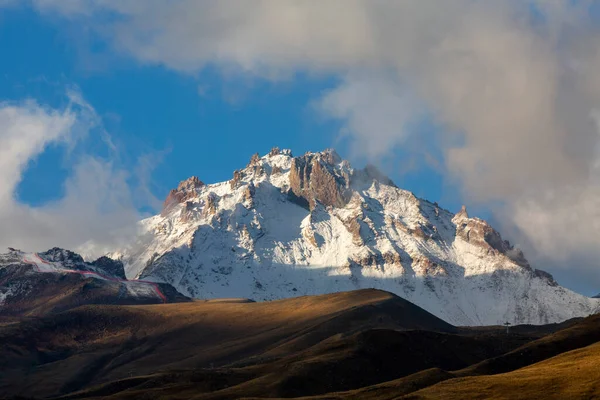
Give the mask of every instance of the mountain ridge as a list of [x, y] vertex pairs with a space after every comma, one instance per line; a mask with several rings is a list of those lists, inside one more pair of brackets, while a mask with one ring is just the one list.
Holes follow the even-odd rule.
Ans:
[[123, 263], [106, 257], [102, 257], [92, 262], [85, 262], [79, 254], [56, 247], [41, 253], [28, 253], [11, 248], [8, 253], [0, 254], [0, 321], [18, 319], [24, 317], [36, 317], [68, 310], [85, 304], [147, 304], [190, 301], [167, 284], [136, 280], [132, 281], [126, 279]]
[[373, 166], [355, 169], [332, 149], [294, 157], [290, 150], [274, 149], [264, 156], [253, 155], [246, 167], [235, 171], [229, 181], [206, 185], [197, 176], [183, 181], [168, 195], [161, 213], [140, 222], [140, 235], [133, 244], [110, 255], [124, 261], [128, 278], [145, 279], [170, 283], [185, 295], [198, 298], [225, 297], [244, 297], [263, 300], [372, 287], [396, 293], [455, 325], [481, 325], [507, 322], [544, 324], [587, 315], [596, 311], [600, 302], [560, 287], [549, 273], [531, 267], [521, 251], [515, 248], [484, 220], [470, 217], [465, 208], [455, 214], [398, 187]]

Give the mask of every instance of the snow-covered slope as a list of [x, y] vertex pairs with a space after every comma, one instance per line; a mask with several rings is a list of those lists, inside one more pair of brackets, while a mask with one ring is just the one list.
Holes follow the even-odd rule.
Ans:
[[274, 149], [265, 157], [253, 156], [246, 168], [236, 171], [231, 181], [207, 185], [194, 177], [183, 182], [169, 194], [162, 213], [140, 222], [142, 232], [134, 244], [112, 255], [125, 261], [127, 277], [171, 283], [183, 294], [198, 298], [225, 297], [244, 297], [263, 300], [372, 287], [396, 293], [452, 324], [463, 325], [499, 324], [504, 322], [541, 324], [560, 321], [596, 312], [600, 300], [585, 297], [557, 285], [549, 274], [530, 267], [520, 251], [514, 248], [483, 220], [469, 217], [464, 208], [456, 215], [397, 187], [373, 167], [355, 170], [332, 150], [293, 157], [290, 151]]

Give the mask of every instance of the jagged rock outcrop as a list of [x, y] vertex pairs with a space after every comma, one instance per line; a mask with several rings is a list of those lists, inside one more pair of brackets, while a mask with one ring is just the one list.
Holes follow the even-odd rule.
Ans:
[[248, 166], [247, 164], [247, 168], [253, 166], [258, 165], [260, 161], [260, 156], [258, 153], [254, 153], [256, 154], [253, 154], [250, 160]]
[[448, 276], [448, 271], [444, 266], [437, 262], [429, 258], [425, 257], [418, 257], [413, 260], [413, 270], [418, 273], [425, 276]]
[[72, 268], [76, 268], [85, 262], [80, 255], [69, 250], [64, 249], [56, 247], [54, 247], [43, 253], [39, 253], [41, 257], [49, 261], [54, 262], [59, 262], [68, 267]]
[[[501, 235], [486, 222], [476, 218], [468, 218], [463, 215], [458, 219], [453, 219], [457, 222], [456, 229], [456, 234], [468, 243], [478, 246], [490, 252], [504, 255], [519, 265], [526, 268], [531, 268], [528, 262], [525, 258], [521, 250], [515, 248], [507, 241], [502, 239]], [[466, 209], [463, 213], [466, 214]]]
[[453, 217], [452, 222], [458, 225], [459, 224], [464, 220], [466, 220], [469, 218], [467, 210], [465, 205], [462, 205], [461, 210]]
[[358, 266], [364, 267], [379, 268], [385, 268], [385, 266], [394, 266], [401, 267], [402, 263], [401, 255], [394, 251], [389, 251], [384, 253], [374, 252], [351, 259], [352, 264]]
[[217, 208], [217, 204], [219, 200], [218, 195], [212, 192], [210, 192], [206, 197], [203, 211], [203, 215], [206, 216], [211, 216], [216, 214]]
[[124, 266], [122, 262], [118, 260], [114, 260], [108, 257], [104, 256], [99, 258], [91, 263], [94, 267], [103, 271], [112, 276], [122, 279], [126, 279]]
[[195, 211], [196, 206], [194, 202], [190, 201], [185, 201], [181, 210], [180, 217], [180, 221], [184, 223], [188, 223], [194, 219], [196, 214]]
[[304, 198], [308, 203], [312, 210], [315, 206], [317, 201], [325, 206], [342, 207], [346, 205], [352, 196], [352, 192], [349, 188], [349, 177], [344, 175], [344, 173], [336, 169], [336, 164], [342, 161], [335, 151], [330, 150], [322, 153], [315, 154], [311, 153], [293, 159], [290, 170], [290, 188], [296, 196]]
[[360, 246], [364, 244], [363, 237], [361, 234], [361, 224], [359, 221], [360, 216], [353, 216], [355, 217], [350, 217], [342, 221], [344, 225], [348, 231], [352, 236], [353, 242], [355, 245]]
[[246, 170], [250, 170], [252, 174], [259, 176], [266, 172], [265, 171], [261, 163], [261, 159], [258, 153], [255, 153], [251, 158], [247, 166], [246, 165]]
[[243, 175], [242, 171], [238, 170], [237, 170], [235, 171], [234, 171], [232, 180], [230, 180], [230, 185], [231, 189], [236, 189], [242, 179]]
[[254, 198], [256, 189], [253, 183], [251, 182], [250, 184], [246, 186], [243, 192], [242, 196], [244, 205], [248, 208], [252, 208], [254, 205]]
[[162, 215], [166, 215], [174, 206], [183, 203], [188, 199], [197, 197], [199, 189], [206, 185], [195, 176], [193, 176], [183, 181], [178, 185], [177, 189], [172, 189], [169, 193], [163, 205]]

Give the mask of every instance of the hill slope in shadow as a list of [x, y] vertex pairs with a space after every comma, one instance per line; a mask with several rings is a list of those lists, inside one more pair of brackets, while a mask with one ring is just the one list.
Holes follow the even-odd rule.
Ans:
[[[595, 343], [600, 340], [600, 316], [548, 326], [517, 326], [508, 336], [503, 327], [456, 328], [393, 294], [375, 290], [360, 290], [320, 296], [308, 296], [270, 302], [252, 302], [234, 299], [137, 306], [107, 305], [88, 305], [33, 320], [0, 325], [0, 397], [27, 396], [32, 398], [173, 399], [302, 398], [331, 399], [444, 398], [470, 398], [481, 391], [488, 398], [520, 388], [511, 384], [513, 377], [521, 376], [521, 384], [536, 388], [528, 379], [535, 379], [536, 372], [548, 377], [557, 376], [570, 364], [576, 371], [579, 356], [593, 364], [596, 359]], [[566, 378], [556, 393], [572, 394], [570, 381]], [[589, 390], [594, 390], [583, 377], [571, 382]]]

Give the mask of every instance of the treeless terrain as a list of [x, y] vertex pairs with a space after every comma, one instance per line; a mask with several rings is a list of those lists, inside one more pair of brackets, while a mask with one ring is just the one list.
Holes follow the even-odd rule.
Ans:
[[154, 305], [87, 305], [62, 312], [0, 325], [0, 397], [21, 396], [26, 398], [95, 399], [224, 399], [251, 398], [389, 399], [402, 397], [432, 399], [497, 398], [535, 398], [549, 390], [547, 398], [593, 398], [599, 376], [593, 370], [600, 360], [600, 317], [540, 327], [530, 326], [513, 327], [508, 336], [503, 327], [465, 328], [453, 327], [409, 302], [389, 293], [373, 290], [348, 292], [257, 303], [241, 299], [230, 299]]
[[27, 317], [33, 318], [68, 310], [81, 306], [91, 304], [110, 304], [121, 305], [154, 304], [166, 302], [183, 302], [191, 300], [180, 294], [170, 285], [161, 283], [156, 284], [165, 298], [164, 300], [153, 293], [142, 295], [133, 295], [128, 292], [122, 282], [111, 280], [102, 280], [75, 273], [32, 273], [32, 265], [20, 263], [0, 268], [0, 286], [9, 289], [15, 288], [18, 295], [5, 300], [0, 306], [0, 324], [8, 323], [21, 320]]

